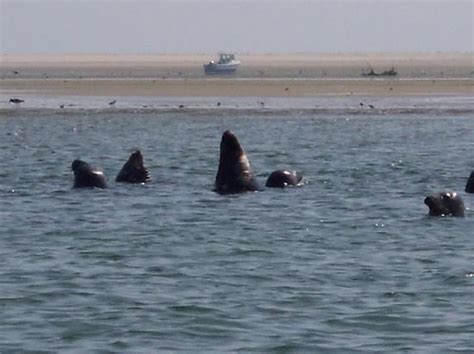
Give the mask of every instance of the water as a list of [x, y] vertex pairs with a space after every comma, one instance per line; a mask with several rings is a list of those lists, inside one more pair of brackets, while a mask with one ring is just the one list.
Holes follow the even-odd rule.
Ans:
[[[426, 110], [409, 114], [380, 110], [358, 112], [328, 99], [324, 110], [292, 109], [302, 102], [275, 98], [276, 108], [252, 109], [252, 103], [236, 101], [233, 109], [200, 108], [177, 110], [96, 109], [92, 107], [66, 110], [53, 109], [38, 98], [40, 107], [5, 108], [0, 114], [0, 309], [0, 351], [113, 352], [359, 352], [407, 351], [420, 352], [472, 351], [474, 347], [474, 212], [468, 209], [465, 218], [429, 218], [423, 200], [428, 193], [451, 188], [461, 193], [467, 206], [473, 208], [474, 198], [462, 192], [473, 165], [474, 131], [472, 112], [452, 112], [456, 99], [433, 100]], [[221, 197], [212, 191], [218, 160], [221, 133], [231, 128], [246, 150], [253, 170], [262, 182], [275, 168], [291, 168], [304, 172], [306, 184], [299, 188]], [[78, 157], [104, 169], [111, 185], [108, 190], [73, 190], [70, 163]], [[121, 185], [112, 181], [134, 148], [140, 148], [154, 180], [149, 185]], [[379, 99], [377, 106], [389, 107], [398, 104], [389, 99]]]

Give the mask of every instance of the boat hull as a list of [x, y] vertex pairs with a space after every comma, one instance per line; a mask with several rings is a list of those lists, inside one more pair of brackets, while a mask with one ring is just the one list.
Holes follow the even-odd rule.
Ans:
[[213, 63], [209, 63], [204, 65], [204, 70], [206, 75], [223, 74], [230, 74], [235, 73], [239, 65], [237, 64], [230, 64], [222, 65]]

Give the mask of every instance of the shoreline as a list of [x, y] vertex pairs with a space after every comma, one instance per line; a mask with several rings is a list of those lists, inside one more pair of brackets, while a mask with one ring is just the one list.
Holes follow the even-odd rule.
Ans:
[[61, 96], [118, 96], [177, 97], [181, 96], [198, 97], [246, 97], [250, 96], [261, 97], [304, 97], [334, 95], [374, 96], [474, 96], [474, 79], [467, 78], [461, 79], [447, 79], [443, 78], [421, 79], [314, 79], [285, 78], [279, 79], [212, 78], [168, 79], [119, 79], [115, 78], [85, 79], [19, 79], [4, 79], [0, 81], [0, 94], [5, 95], [20, 95], [24, 93]]

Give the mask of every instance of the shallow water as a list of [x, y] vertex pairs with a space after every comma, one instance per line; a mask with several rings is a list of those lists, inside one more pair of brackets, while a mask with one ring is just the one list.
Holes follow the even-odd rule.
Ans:
[[[268, 113], [272, 116], [275, 112], [293, 115], [299, 111], [316, 113], [361, 115], [368, 114], [372, 115], [376, 112], [380, 114], [402, 113], [407, 114], [429, 114], [437, 115], [441, 113], [474, 113], [474, 98], [467, 96], [434, 96], [430, 95], [406, 96], [375, 96], [345, 95], [340, 96], [330, 95], [325, 95], [310, 97], [293, 97], [289, 98], [275, 97], [144, 97], [132, 96], [118, 97], [96, 96], [98, 97], [42, 94], [33, 91], [29, 92], [10, 90], [0, 90], [0, 114], [7, 114], [21, 109], [21, 112], [43, 110], [53, 114], [89, 113], [93, 112], [98, 113], [150, 113], [177, 112], [215, 113], [219, 116], [225, 116], [229, 114], [257, 113], [261, 114]], [[13, 97], [21, 97], [25, 102], [20, 105], [12, 105], [8, 100]], [[109, 106], [111, 101], [116, 101], [115, 105]]]
[[[362, 115], [332, 102], [322, 112], [290, 109], [299, 103], [275, 100], [282, 108], [217, 110], [198, 107], [181, 111], [138, 111], [131, 105], [119, 110], [101, 109], [56, 110], [26, 107], [6, 109], [0, 112], [0, 221], [0, 351], [57, 351], [148, 352], [152, 351], [219, 352], [358, 352], [405, 351], [424, 352], [471, 351], [474, 346], [474, 254], [473, 239], [474, 213], [468, 209], [465, 218], [429, 218], [423, 199], [429, 193], [450, 188], [461, 193], [468, 208], [474, 206], [474, 198], [462, 191], [473, 167], [474, 125], [472, 114], [440, 109], [437, 102], [421, 113], [401, 114], [376, 110]], [[291, 168], [304, 172], [304, 187], [222, 197], [212, 191], [218, 160], [221, 133], [228, 128], [236, 134], [247, 153], [253, 169], [262, 183], [275, 168]], [[79, 157], [105, 170], [111, 188], [104, 190], [73, 190], [70, 163]], [[140, 148], [154, 180], [149, 185], [121, 185], [112, 180], [133, 149]]]

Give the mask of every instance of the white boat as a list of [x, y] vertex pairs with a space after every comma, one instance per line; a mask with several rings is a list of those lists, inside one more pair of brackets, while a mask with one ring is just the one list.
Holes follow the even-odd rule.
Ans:
[[236, 60], [234, 54], [228, 53], [219, 53], [219, 58], [218, 62], [212, 61], [211, 60], [208, 64], [204, 64], [204, 68], [205, 74], [209, 75], [216, 74], [225, 74], [234, 73], [240, 65], [240, 61]]

